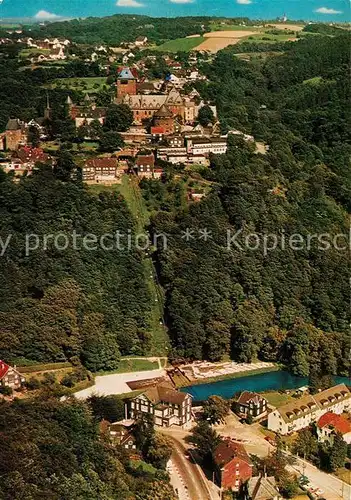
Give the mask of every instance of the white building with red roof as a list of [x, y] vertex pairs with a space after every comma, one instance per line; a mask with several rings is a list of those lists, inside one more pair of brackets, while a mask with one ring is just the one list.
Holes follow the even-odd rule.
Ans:
[[4, 362], [5, 361], [0, 360], [0, 387], [9, 387], [13, 389], [18, 389], [22, 386], [25, 381], [25, 378], [16, 368], [9, 365]]
[[339, 415], [329, 411], [323, 415], [318, 421], [316, 427], [318, 439], [320, 442], [331, 441], [336, 433], [341, 434], [343, 438], [346, 443], [351, 444], [351, 425], [350, 420], [343, 416], [344, 415]]

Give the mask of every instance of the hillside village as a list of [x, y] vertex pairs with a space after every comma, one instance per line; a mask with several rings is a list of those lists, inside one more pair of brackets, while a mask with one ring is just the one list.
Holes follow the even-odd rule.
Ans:
[[[103, 106], [97, 101], [99, 96], [93, 89], [84, 93], [84, 97], [77, 101], [74, 96], [68, 95], [66, 99], [67, 119], [72, 120], [78, 137], [82, 138], [86, 143], [98, 141], [106, 125], [106, 119], [112, 106], [116, 106], [114, 111], [127, 107], [131, 112], [128, 126], [118, 128], [120, 140], [118, 146], [111, 146], [107, 155], [97, 150], [95, 155], [90, 152], [86, 160], [80, 160], [83, 182], [109, 185], [121, 182], [121, 175], [129, 173], [136, 174], [139, 178], [161, 179], [166, 164], [185, 167], [197, 166], [208, 167], [211, 154], [224, 154], [227, 150], [227, 134], [222, 134], [215, 105], [202, 99], [193, 83], [207, 79], [198, 71], [198, 54], [190, 54], [185, 69], [181, 62], [167, 55], [162, 57], [162, 64], [168, 69], [165, 78], [148, 78], [148, 67], [156, 63], [157, 57], [148, 55], [129, 66], [124, 65], [112, 67], [116, 58], [112, 54], [107, 59], [107, 52], [114, 54], [112, 50], [102, 47], [95, 47], [94, 55], [99, 54], [104, 58], [103, 69], [109, 73], [111, 88]], [[61, 138], [51, 131], [51, 123], [55, 113], [50, 106], [50, 89], [47, 93], [47, 101], [42, 117], [34, 117], [25, 122], [15, 117], [10, 118], [4, 131], [0, 136], [0, 150], [8, 153], [0, 160], [6, 172], [13, 171], [16, 176], [31, 172], [37, 162], [55, 162], [54, 154], [50, 154], [50, 146], [53, 140]], [[28, 51], [38, 50], [47, 51], [47, 56], [41, 55], [29, 58], [32, 65], [49, 60], [66, 59], [71, 46], [70, 40], [51, 39], [39, 40], [19, 38], [17, 42], [26, 44]], [[144, 46], [147, 40], [142, 38], [128, 45], [128, 49]], [[133, 53], [123, 54], [124, 50], [119, 55], [123, 62], [131, 62], [134, 58]], [[246, 140], [253, 141], [253, 137], [242, 134]], [[234, 129], [228, 133], [241, 134]], [[30, 139], [34, 132], [35, 144]], [[95, 55], [90, 62], [96, 62]]]

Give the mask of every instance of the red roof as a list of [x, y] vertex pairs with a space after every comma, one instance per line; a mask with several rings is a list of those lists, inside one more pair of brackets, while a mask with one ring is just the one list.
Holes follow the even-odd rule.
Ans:
[[165, 129], [163, 127], [159, 126], [153, 126], [155, 127], [151, 127], [151, 134], [159, 134], [161, 135], [165, 133]]
[[338, 415], [332, 412], [327, 412], [319, 419], [317, 425], [321, 428], [328, 426], [334, 428], [338, 432], [342, 434], [346, 434], [351, 432], [351, 422], [341, 415]]
[[101, 168], [105, 167], [112, 168], [116, 168], [118, 163], [118, 159], [117, 158], [105, 157], [102, 157], [98, 158], [94, 158], [90, 159], [86, 162], [86, 166], [88, 167]]
[[243, 404], [245, 405], [252, 401], [256, 404], [258, 404], [265, 398], [263, 398], [258, 394], [253, 392], [245, 391], [241, 393], [241, 394], [237, 401], [239, 404]]
[[23, 147], [17, 151], [17, 157], [23, 161], [23, 162], [27, 162], [31, 161], [38, 162], [40, 161], [45, 162], [49, 159], [49, 155], [45, 153], [44, 152], [41, 148], [33, 148], [29, 146], [25, 146]]
[[0, 381], [5, 376], [8, 371], [10, 367], [4, 362], [0, 360]]
[[233, 442], [230, 438], [224, 438], [215, 450], [214, 455], [214, 459], [216, 464], [221, 467], [229, 463], [235, 458], [239, 458], [249, 464], [250, 464], [250, 460], [248, 455], [243, 445], [242, 444]]
[[149, 154], [151, 155], [138, 155], [136, 159], [136, 164], [139, 166], [143, 165], [147, 165], [154, 166], [155, 159], [153, 154]]

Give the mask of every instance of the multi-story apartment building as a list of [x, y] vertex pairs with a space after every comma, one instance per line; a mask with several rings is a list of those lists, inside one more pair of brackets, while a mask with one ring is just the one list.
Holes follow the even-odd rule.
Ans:
[[297, 431], [306, 427], [319, 420], [321, 416], [328, 412], [340, 414], [351, 409], [351, 393], [345, 384], [340, 384], [314, 395], [308, 395], [298, 399], [271, 412], [268, 416], [268, 429], [283, 435]]
[[103, 157], [98, 158], [92, 158], [86, 161], [85, 165], [82, 168], [82, 173], [83, 181], [89, 184], [103, 184], [108, 185], [118, 183], [120, 183], [122, 175], [128, 171], [128, 164], [126, 161], [122, 161], [117, 158]]
[[227, 151], [227, 140], [224, 138], [213, 138], [197, 137], [195, 138], [188, 138], [186, 142], [187, 142], [187, 149], [188, 153], [191, 153], [195, 155], [212, 153], [215, 154], [225, 154]]

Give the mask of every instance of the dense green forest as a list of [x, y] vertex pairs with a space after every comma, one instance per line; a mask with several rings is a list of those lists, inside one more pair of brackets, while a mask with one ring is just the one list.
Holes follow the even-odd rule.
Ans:
[[[230, 137], [228, 155], [213, 157], [210, 170], [201, 172], [213, 185], [212, 193], [199, 203], [185, 210], [178, 202], [177, 193], [173, 193], [173, 204], [168, 202], [172, 189], [164, 191], [167, 201], [161, 196], [158, 204], [159, 212], [153, 216], [153, 232], [167, 232], [170, 242], [167, 250], [159, 249], [158, 258], [161, 280], [167, 294], [166, 310], [175, 357], [219, 359], [228, 352], [235, 360], [250, 361], [256, 358], [284, 361], [295, 374], [347, 374], [349, 285], [347, 279], [350, 260], [347, 248], [348, 220], [347, 210], [351, 201], [349, 158], [351, 150], [349, 132], [349, 84], [348, 80], [349, 36], [343, 35], [335, 38], [321, 37], [300, 41], [282, 55], [249, 63], [236, 59], [231, 48], [219, 52], [213, 63], [203, 67], [211, 82], [198, 84], [202, 94], [217, 103], [224, 131], [233, 127], [253, 134], [270, 145], [267, 155], [256, 154], [254, 145], [239, 138]], [[288, 247], [265, 252], [262, 245], [256, 250], [244, 246], [243, 241], [247, 235], [253, 248], [251, 233], [256, 233], [261, 237], [272, 233], [280, 237], [300, 234], [304, 242], [311, 234], [343, 235], [344, 250], [318, 245], [316, 238], [299, 250]], [[241, 230], [239, 245], [228, 245], [227, 230], [232, 235]], [[188, 228], [193, 229], [198, 236], [186, 243], [183, 232]], [[211, 230], [211, 237], [205, 242], [199, 238], [198, 229]]]
[[31, 36], [38, 36], [44, 38], [48, 36], [61, 37], [66, 37], [71, 40], [78, 43], [106, 43], [110, 45], [117, 45], [124, 42], [132, 42], [139, 36], [147, 36], [150, 42], [161, 43], [166, 40], [179, 38], [183, 37], [204, 31], [210, 31], [209, 24], [211, 18], [205, 17], [156, 18], [144, 16], [124, 15], [115, 15], [113, 16], [101, 18], [93, 17], [85, 19], [75, 19], [71, 21], [51, 23], [44, 26], [31, 26], [30, 30], [27, 34]]
[[[70, 160], [70, 154], [65, 152], [58, 159], [55, 170], [44, 166], [32, 176], [23, 179], [15, 184], [10, 177], [2, 173], [0, 180], [0, 192], [1, 236], [4, 242], [8, 235], [12, 235], [7, 251], [1, 259], [0, 274], [0, 317], [1, 333], [0, 348], [3, 358], [9, 360], [20, 357], [38, 361], [61, 361], [79, 357], [87, 368], [93, 370], [116, 368], [120, 354], [144, 354], [148, 352], [150, 340], [146, 332], [150, 302], [149, 292], [145, 283], [141, 254], [127, 249], [126, 240], [121, 240], [124, 248], [119, 249], [113, 244], [113, 250], [106, 251], [99, 244], [93, 252], [82, 245], [82, 238], [78, 236], [75, 250], [72, 234], [82, 235], [93, 234], [99, 238], [104, 234], [117, 232], [126, 235], [129, 229], [133, 235], [134, 222], [123, 198], [117, 194], [105, 193], [96, 196], [91, 194], [78, 182], [62, 182], [62, 171]], [[58, 245], [62, 250], [56, 249], [52, 238], [45, 250], [43, 238], [44, 234], [63, 235]], [[38, 242], [38, 249], [26, 253], [26, 237], [29, 233], [38, 235], [38, 241], [33, 236], [32, 247]], [[65, 234], [70, 244], [65, 251]], [[113, 241], [112, 236], [106, 243], [109, 247]]]
[[164, 470], [163, 456], [171, 454], [164, 437], [154, 436], [153, 428], [147, 427], [140, 442], [144, 450], [151, 443], [146, 460], [155, 466], [147, 469], [133, 465], [123, 447], [111, 447], [108, 441], [99, 437], [98, 422], [89, 405], [73, 400], [62, 403], [52, 398], [38, 398], [33, 400], [0, 403], [0, 427], [2, 442], [2, 451], [0, 461], [0, 499], [5, 500], [31, 500], [36, 499], [57, 500], [175, 500], [174, 492], [168, 481], [168, 476]]

